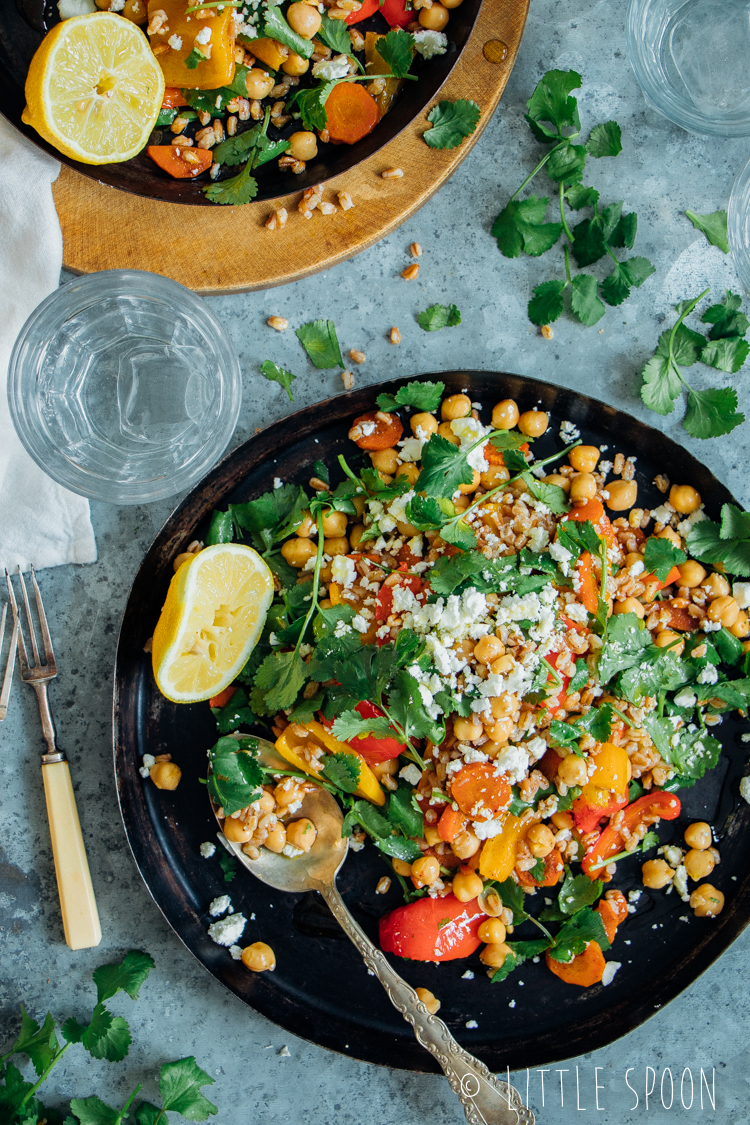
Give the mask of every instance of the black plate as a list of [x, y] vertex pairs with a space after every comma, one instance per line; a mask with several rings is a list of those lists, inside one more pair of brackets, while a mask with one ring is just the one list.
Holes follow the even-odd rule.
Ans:
[[[61, 154], [20, 120], [25, 103], [24, 84], [30, 61], [43, 37], [44, 31], [58, 21], [55, 0], [3, 0], [0, 4], [0, 112], [34, 143], [79, 172], [98, 181], [131, 193], [168, 202], [213, 206], [206, 198], [202, 189], [208, 181], [175, 180], [158, 168], [145, 152], [124, 163], [96, 166], [80, 163]], [[319, 145], [319, 157], [299, 176], [279, 171], [276, 161], [269, 162], [257, 174], [259, 188], [256, 201], [274, 199], [345, 173], [387, 144], [431, 104], [456, 63], [470, 35], [483, 0], [464, 0], [460, 7], [452, 10], [448, 31], [449, 45], [446, 53], [427, 62], [417, 57], [413, 69], [420, 81], [405, 83], [393, 108], [371, 133], [355, 145]], [[370, 30], [385, 34], [389, 29], [383, 17], [378, 14], [356, 25], [363, 32]], [[149, 144], [170, 144], [173, 136], [168, 130], [155, 130]], [[275, 139], [287, 136], [299, 128], [299, 122], [293, 122], [281, 130], [270, 129], [269, 134]]]
[[[205, 529], [207, 516], [216, 505], [243, 501], [271, 488], [275, 477], [306, 484], [318, 457], [334, 468], [338, 452], [353, 456], [347, 432], [353, 417], [373, 407], [376, 392], [395, 386], [390, 383], [339, 396], [301, 411], [274, 424], [227, 457], [174, 512], [146, 555], [132, 590], [122, 623], [115, 678], [115, 764], [123, 821], [137, 865], [158, 906], [180, 938], [213, 975], [245, 1002], [296, 1035], [363, 1060], [411, 1070], [437, 1070], [431, 1056], [421, 1048], [316, 895], [290, 896], [263, 886], [242, 868], [228, 888], [222, 883], [217, 862], [200, 858], [199, 844], [215, 838], [216, 827], [200, 777], [205, 776], [207, 747], [215, 740], [215, 725], [207, 705], [175, 706], [158, 694], [143, 645], [152, 634], [172, 572], [172, 558]], [[739, 740], [743, 724], [734, 716], [715, 729], [726, 749], [718, 768], [694, 788], [681, 791], [682, 816], [660, 827], [661, 842], [680, 841], [687, 822], [703, 818], [717, 827], [722, 861], [710, 879], [726, 894], [726, 907], [717, 920], [701, 920], [673, 893], [643, 891], [635, 914], [628, 917], [608, 958], [623, 962], [612, 984], [583, 990], [560, 982], [543, 964], [526, 964], [502, 984], [491, 984], [477, 957], [436, 966], [392, 959], [409, 983], [431, 988], [442, 1001], [441, 1014], [459, 1039], [496, 1071], [537, 1066], [600, 1048], [636, 1027], [695, 980], [729, 945], [750, 920], [750, 807], [737, 796], [748, 750]], [[541, 401], [553, 418], [548, 434], [534, 446], [538, 457], [565, 448], [558, 436], [560, 421], [570, 419], [586, 441], [637, 456], [639, 504], [654, 507], [664, 499], [651, 483], [658, 471], [698, 488], [713, 519], [732, 495], [693, 456], [661, 434], [613, 408], [566, 389], [508, 374], [469, 372], [426, 376], [444, 381], [451, 393], [464, 389], [483, 404], [485, 418], [494, 402], [512, 396], [524, 410]], [[207, 907], [212, 897], [227, 890], [249, 920], [242, 942], [265, 940], [276, 950], [277, 971], [254, 976], [207, 937]], [[378, 917], [401, 901], [395, 881], [387, 897], [375, 896], [375, 885], [386, 870], [374, 848], [368, 847], [347, 859], [338, 883], [354, 916], [375, 941]], [[179, 789], [169, 794], [143, 782], [137, 770], [143, 753], [171, 752], [184, 771]], [[626, 891], [640, 885], [637, 859], [619, 864], [616, 886]], [[477, 1020], [478, 1028], [466, 1030], [467, 1020]], [[468, 967], [476, 979], [461, 979]]]

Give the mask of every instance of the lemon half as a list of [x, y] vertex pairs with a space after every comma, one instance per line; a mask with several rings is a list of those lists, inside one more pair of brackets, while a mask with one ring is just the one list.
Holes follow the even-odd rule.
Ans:
[[165, 85], [162, 69], [153, 54], [146, 36], [134, 23], [113, 13], [100, 12], [64, 20], [49, 32], [32, 59], [25, 86], [27, 104], [22, 119], [64, 155], [88, 164], [104, 164], [127, 161], [143, 149], [153, 128], [162, 103]]
[[152, 655], [154, 673], [159, 691], [173, 702], [184, 703], [206, 700], [217, 694], [230, 684], [243, 666], [259, 637], [274, 594], [273, 574], [261, 556], [250, 547], [237, 544], [219, 544], [204, 549], [182, 565], [172, 579], [164, 606], [153, 636]]

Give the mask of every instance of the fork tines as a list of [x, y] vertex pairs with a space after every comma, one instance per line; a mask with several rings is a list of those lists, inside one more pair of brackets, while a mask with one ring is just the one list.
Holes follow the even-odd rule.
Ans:
[[[15, 665], [18, 634], [18, 622], [14, 619], [10, 640], [10, 645], [4, 674], [0, 691], [0, 721], [5, 720], [12, 681], [13, 672]], [[7, 614], [7, 605], [3, 605], [2, 614], [0, 621], [0, 656], [1, 658], [5, 637], [5, 630]]]
[[20, 623], [20, 616], [11, 578], [7, 570], [5, 572], [10, 602], [14, 619], [14, 633], [17, 637], [18, 653], [22, 679], [29, 681], [49, 680], [57, 675], [56, 664], [40, 590], [36, 578], [34, 568], [31, 566], [31, 575], [44, 650], [44, 661], [41, 660], [27, 591], [22, 572], [19, 566], [17, 575], [23, 600], [33, 659], [30, 661]]

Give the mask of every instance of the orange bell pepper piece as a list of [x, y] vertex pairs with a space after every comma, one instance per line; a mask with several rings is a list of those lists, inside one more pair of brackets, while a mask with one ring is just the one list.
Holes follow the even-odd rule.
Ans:
[[589, 987], [601, 981], [606, 963], [601, 948], [595, 941], [590, 941], [583, 953], [576, 956], [569, 962], [559, 962], [552, 958], [548, 951], [545, 956], [547, 967], [564, 982], [582, 987]]

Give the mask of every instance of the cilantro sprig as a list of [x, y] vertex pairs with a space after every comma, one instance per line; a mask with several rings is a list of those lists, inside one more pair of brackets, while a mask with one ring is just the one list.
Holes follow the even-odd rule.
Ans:
[[237, 206], [247, 204], [255, 198], [258, 188], [257, 182], [251, 174], [254, 169], [284, 153], [289, 147], [289, 141], [272, 141], [266, 136], [270, 118], [270, 106], [265, 113], [264, 120], [249, 130], [237, 136], [228, 138], [214, 149], [214, 162], [231, 166], [247, 161], [240, 173], [234, 177], [214, 182], [203, 189], [208, 199], [215, 203]]
[[711, 565], [721, 564], [726, 572], [743, 577], [750, 577], [750, 515], [731, 504], [725, 504], [722, 508], [719, 523], [707, 519], [697, 522], [688, 533], [687, 546], [692, 556]]
[[446, 385], [441, 382], [432, 382], [425, 380], [411, 382], [399, 387], [395, 395], [383, 393], [377, 396], [376, 401], [380, 411], [391, 412], [403, 406], [412, 408], [418, 411], [432, 413], [438, 408]]
[[684, 322], [710, 290], [706, 289], [698, 297], [681, 301], [675, 307], [679, 315], [673, 327], [662, 333], [655, 353], [642, 370], [641, 398], [647, 407], [664, 416], [671, 414], [686, 390], [687, 394], [686, 412], [682, 424], [691, 436], [704, 439], [727, 434], [744, 422], [745, 416], [737, 411], [737, 393], [732, 386], [697, 391], [685, 378], [681, 370], [698, 362], [735, 375], [744, 364], [750, 352], [750, 345], [745, 338], [750, 322], [740, 310], [741, 298], [727, 290], [723, 301], [708, 308], [701, 317], [702, 323], [712, 325], [707, 337], [687, 327]]
[[295, 333], [312, 363], [317, 369], [328, 369], [344, 365], [334, 321], [320, 319], [303, 324]]
[[703, 233], [710, 244], [716, 246], [725, 254], [729, 253], [729, 246], [727, 228], [727, 210], [719, 210], [710, 214], [701, 214], [687, 209], [685, 215], [697, 230]]
[[[633, 213], [623, 214], [621, 200], [600, 209], [598, 191], [581, 183], [588, 158], [616, 157], [622, 150], [621, 129], [614, 120], [596, 125], [585, 143], [574, 143], [580, 136], [581, 127], [577, 99], [570, 93], [582, 85], [581, 76], [573, 71], [552, 70], [543, 76], [528, 102], [526, 120], [536, 140], [551, 147], [512, 196], [495, 221], [491, 230], [503, 255], [512, 259], [522, 253], [536, 257], [550, 250], [564, 234], [564, 278], [546, 281], [535, 287], [528, 308], [529, 319], [538, 327], [560, 318], [567, 304], [568, 311], [587, 327], [596, 324], [606, 312], [605, 303], [617, 307], [656, 270], [646, 258], [636, 256], [623, 260], [615, 256], [614, 249], [633, 249], [637, 228], [637, 216]], [[532, 195], [523, 200], [516, 197], [544, 167], [558, 189], [559, 221], [547, 221], [548, 197]], [[600, 282], [592, 274], [570, 272], [570, 254], [581, 269], [609, 256], [613, 265], [612, 273]], [[572, 229], [566, 213], [566, 206], [575, 212], [591, 207], [592, 216], [581, 220]]]
[[446, 327], [454, 327], [461, 323], [461, 314], [455, 303], [448, 306], [440, 304], [434, 304], [416, 316], [417, 321], [422, 329], [428, 332], [440, 330]]
[[275, 382], [281, 385], [287, 393], [290, 401], [293, 401], [293, 395], [291, 389], [291, 383], [296, 377], [293, 373], [269, 360], [265, 360], [261, 365], [260, 369], [261, 373], [267, 380]]
[[479, 122], [481, 113], [477, 103], [468, 99], [459, 99], [455, 101], [443, 100], [433, 107], [426, 116], [432, 127], [422, 134], [422, 138], [429, 147], [436, 149], [452, 149], [461, 144], [463, 140], [474, 133]]

